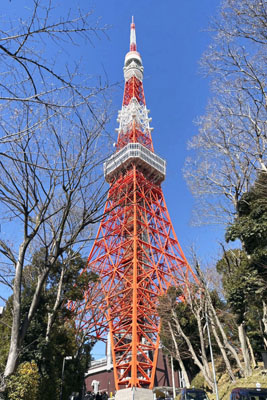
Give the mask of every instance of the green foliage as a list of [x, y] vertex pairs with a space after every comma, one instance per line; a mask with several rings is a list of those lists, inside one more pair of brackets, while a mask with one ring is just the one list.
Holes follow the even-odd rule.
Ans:
[[221, 260], [218, 261], [216, 265], [217, 270], [222, 276], [222, 281], [225, 292], [225, 296], [230, 307], [237, 316], [238, 321], [242, 322], [245, 314], [250, 306], [251, 296], [254, 296], [256, 287], [253, 278], [254, 272], [249, 267], [249, 261], [245, 252], [236, 248], [235, 250], [230, 250], [225, 252]]
[[7, 390], [8, 400], [38, 400], [39, 382], [40, 377], [39, 373], [38, 368], [35, 362], [25, 362], [20, 364], [18, 368], [16, 373], [10, 376], [7, 381]]
[[245, 322], [246, 331], [251, 341], [254, 351], [259, 354], [262, 345], [263, 328], [261, 323], [262, 315], [262, 300], [267, 298], [267, 249], [266, 245], [267, 241], [267, 172], [260, 172], [252, 188], [240, 198], [237, 208], [238, 214], [233, 224], [229, 226], [226, 232], [226, 241], [234, 241], [238, 239], [241, 241], [243, 250], [238, 249], [225, 251], [223, 256], [216, 266], [218, 271], [222, 276], [223, 285], [225, 292], [225, 296], [230, 307], [236, 316], [237, 323]]
[[[225, 297], [227, 301], [228, 306], [234, 315], [235, 320], [237, 324], [245, 323], [245, 329], [255, 353], [259, 356], [262, 346], [262, 328], [261, 324], [262, 314], [262, 297], [258, 293], [260, 286], [260, 284], [257, 271], [252, 268], [250, 261], [245, 251], [238, 249], [225, 251], [222, 259], [218, 261], [216, 265], [217, 271], [221, 274]], [[230, 336], [234, 334], [233, 329], [230, 328]]]
[[[63, 388], [63, 399], [67, 399], [72, 391], [80, 392], [82, 387], [85, 371], [88, 367], [90, 359], [90, 354], [91, 344], [84, 344], [84, 349], [79, 349], [80, 342], [73, 322], [68, 321], [69, 312], [64, 307], [64, 303], [69, 299], [77, 300], [81, 298], [85, 289], [88, 285], [89, 280], [96, 280], [95, 274], [84, 273], [80, 278], [80, 271], [86, 262], [79, 256], [74, 258], [66, 267], [63, 262], [59, 262], [55, 265], [39, 301], [38, 311], [32, 321], [25, 338], [23, 351], [21, 359], [25, 360], [34, 359], [41, 373], [40, 394], [42, 400], [57, 400], [60, 392], [62, 382], [61, 378], [63, 359], [67, 356], [73, 356], [75, 359], [66, 361], [65, 372], [65, 376]], [[63, 287], [60, 306], [56, 312], [55, 318], [48, 342], [45, 337], [47, 325], [47, 319], [48, 313], [52, 311], [57, 294], [58, 283], [60, 279], [62, 268], [66, 269], [63, 282]], [[45, 254], [42, 249], [34, 254], [30, 268], [31, 272], [31, 279], [34, 278], [34, 270], [44, 266], [45, 262]], [[23, 313], [26, 313], [29, 307], [29, 299], [32, 297], [25, 295], [34, 289], [35, 282], [35, 278], [23, 288]], [[71, 368], [71, 373], [68, 378], [68, 372]]]
[[206, 389], [207, 387], [207, 385], [203, 376], [201, 372], [197, 373], [191, 382], [191, 387], [193, 388]]
[[88, 369], [91, 358], [90, 357], [90, 353], [93, 343], [86, 343], [79, 349], [75, 340], [76, 334], [74, 327], [67, 322], [59, 321], [59, 325], [53, 329], [50, 339], [48, 343], [44, 342], [41, 348], [42, 359], [39, 358], [38, 365], [41, 372], [40, 395], [43, 400], [57, 400], [60, 392], [62, 382], [61, 377], [63, 361], [63, 358], [67, 356], [73, 356], [73, 359], [69, 360], [65, 360], [63, 391], [63, 400], [68, 399], [69, 395], [74, 391], [80, 392], [83, 385], [85, 371]]
[[258, 282], [258, 293], [261, 293], [266, 299], [267, 291], [267, 249], [266, 245], [267, 241], [267, 173], [263, 171], [259, 173], [258, 177], [250, 191], [243, 195], [238, 204], [238, 215], [233, 224], [230, 225], [226, 233], [226, 241], [235, 241], [236, 239], [240, 239], [249, 258], [248, 266], [249, 270], [254, 272], [251, 278], [252, 287], [256, 279]]
[[[63, 393], [63, 400], [68, 399], [69, 395], [74, 391], [80, 392], [84, 381], [84, 373], [88, 368], [90, 361], [90, 351], [93, 343], [83, 343], [84, 339], [78, 336], [73, 321], [67, 317], [71, 314], [64, 306], [68, 298], [75, 300], [82, 298], [83, 293], [89, 281], [96, 281], [97, 277], [95, 274], [85, 273], [80, 277], [80, 271], [86, 262], [80, 256], [76, 256], [72, 261], [66, 264], [64, 259], [57, 262], [39, 298], [37, 310], [30, 324], [21, 349], [19, 361], [20, 365], [28, 365], [30, 361], [39, 371], [38, 399], [46, 400], [58, 400], [62, 383], [61, 379], [63, 360], [67, 356], [73, 356], [73, 360], [66, 360], [65, 367]], [[46, 267], [46, 253], [44, 248], [34, 253], [30, 264], [26, 266], [23, 272], [22, 302], [21, 309], [21, 322], [28, 313], [32, 298], [37, 282], [39, 271]], [[12, 321], [12, 296], [6, 305], [0, 326], [1, 341], [0, 354], [0, 372], [4, 371], [9, 348], [10, 332]], [[61, 275], [62, 267], [65, 271], [59, 306], [56, 311], [49, 338], [46, 338], [46, 333], [48, 318], [48, 313], [52, 311], [56, 300], [58, 286]], [[17, 378], [20, 383], [21, 366], [11, 380], [9, 392], [15, 388], [14, 382]], [[22, 390], [20, 384], [16, 390]], [[24, 397], [17, 397], [17, 399], [24, 399]], [[32, 396], [26, 399], [31, 400]]]
[[70, 394], [74, 391], [75, 392], [81, 392], [82, 388], [84, 384], [84, 374], [88, 369], [90, 362], [91, 358], [90, 353], [92, 346], [91, 342], [83, 346], [82, 351], [78, 355], [78, 356], [71, 360], [67, 360], [65, 366], [64, 382], [63, 389], [63, 399], [68, 399]]

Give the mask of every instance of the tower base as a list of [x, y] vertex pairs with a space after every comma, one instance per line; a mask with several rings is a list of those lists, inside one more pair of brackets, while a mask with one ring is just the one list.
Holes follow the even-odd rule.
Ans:
[[153, 400], [154, 398], [153, 390], [141, 388], [137, 388], [133, 387], [134, 388], [129, 388], [118, 390], [115, 395], [115, 400]]

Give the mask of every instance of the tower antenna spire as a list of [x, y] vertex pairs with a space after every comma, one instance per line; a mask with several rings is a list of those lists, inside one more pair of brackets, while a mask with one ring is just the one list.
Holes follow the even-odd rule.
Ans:
[[136, 41], [136, 34], [135, 29], [134, 16], [132, 16], [131, 28], [130, 33], [130, 51], [135, 51], [137, 50]]

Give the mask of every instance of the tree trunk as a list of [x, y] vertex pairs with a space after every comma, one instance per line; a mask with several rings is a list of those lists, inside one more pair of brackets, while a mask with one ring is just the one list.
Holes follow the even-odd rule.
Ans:
[[196, 312], [194, 313], [196, 318], [198, 327], [200, 343], [201, 356], [202, 362], [207, 374], [211, 373], [210, 372], [210, 369], [208, 363], [205, 346], [204, 339], [204, 335], [201, 322], [200, 311], [201, 313], [200, 309]]
[[184, 379], [186, 388], [190, 388], [190, 383], [188, 375], [181, 357], [178, 345], [177, 344], [173, 330], [170, 322], [168, 322], [169, 327], [172, 339], [175, 349], [175, 357], [179, 363], [180, 368]]
[[259, 161], [260, 166], [262, 171], [267, 172], [267, 167], [263, 161], [262, 162], [262, 158], [260, 158]]
[[38, 278], [37, 285], [35, 289], [34, 295], [33, 295], [31, 304], [28, 312], [24, 319], [20, 329], [20, 347], [22, 344], [24, 339], [27, 332], [29, 326], [35, 314], [38, 307], [41, 294], [49, 272], [49, 267], [47, 267]]
[[63, 281], [65, 274], [65, 270], [64, 266], [62, 266], [60, 278], [58, 286], [56, 301], [55, 301], [52, 312], [49, 312], [48, 315], [48, 319], [46, 332], [46, 336], [45, 338], [46, 342], [48, 342], [52, 326], [54, 321], [55, 321], [56, 313], [60, 306], [62, 302], [61, 299], [63, 283]]
[[239, 341], [240, 339], [241, 348], [244, 361], [244, 369], [245, 377], [247, 377], [251, 376], [252, 372], [250, 364], [250, 360], [248, 348], [247, 343], [247, 336], [244, 327], [244, 323], [241, 323], [238, 327]]
[[225, 363], [228, 374], [232, 381], [235, 382], [236, 380], [233, 372], [231, 366], [229, 359], [227, 355], [224, 347], [218, 334], [216, 330], [215, 323], [213, 319], [214, 318], [210, 318], [211, 326], [213, 333], [214, 336], [220, 350]]
[[246, 337], [248, 349], [250, 354], [252, 364], [252, 368], [254, 369], [258, 366], [257, 365], [255, 358], [253, 349], [251, 345], [251, 343], [248, 337], [248, 336]]
[[204, 378], [208, 384], [211, 389], [215, 392], [215, 389], [213, 380], [210, 374], [210, 371], [207, 372], [203, 365], [199, 360], [194, 350], [189, 338], [185, 335], [179, 322], [174, 310], [172, 310], [172, 314], [177, 330], [178, 333], [182, 336], [185, 341], [192, 356], [194, 363], [198, 366], [202, 373]]
[[264, 334], [263, 338], [266, 349], [267, 351], [267, 305], [265, 301], [264, 300], [262, 301], [263, 307], [263, 314], [262, 319], [264, 330]]
[[38, 282], [32, 300], [28, 314], [25, 317], [21, 324], [21, 279], [23, 266], [21, 261], [21, 257], [25, 258], [23, 253], [19, 258], [17, 265], [13, 291], [13, 320], [11, 333], [10, 346], [8, 357], [4, 374], [5, 378], [6, 377], [13, 373], [17, 366], [18, 359], [18, 355], [21, 349], [23, 342], [25, 336], [30, 323], [35, 313], [39, 303], [40, 295], [49, 272], [49, 268], [46, 269], [38, 279]]
[[230, 351], [236, 361], [238, 368], [239, 366], [240, 373], [244, 376], [245, 374], [244, 369], [242, 365], [239, 357], [235, 349], [229, 342], [226, 335], [223, 327], [218, 317], [210, 298], [209, 299], [209, 306], [212, 313], [217, 326], [218, 326], [220, 332], [223, 340], [224, 347]]
[[19, 334], [20, 332], [21, 306], [21, 283], [24, 257], [28, 242], [24, 241], [21, 245], [19, 249], [19, 253], [18, 258], [16, 265], [16, 271], [14, 280], [13, 291], [13, 318], [12, 325], [9, 351], [4, 373], [4, 377], [11, 375], [15, 370], [17, 366], [20, 342]]

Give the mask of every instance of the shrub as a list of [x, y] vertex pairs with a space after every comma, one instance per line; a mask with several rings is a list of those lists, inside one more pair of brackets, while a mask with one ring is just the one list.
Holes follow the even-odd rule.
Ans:
[[38, 400], [39, 380], [40, 376], [39, 375], [38, 368], [35, 362], [25, 362], [20, 364], [15, 374], [9, 377], [7, 381], [7, 390], [8, 400]]
[[193, 379], [191, 382], [191, 387], [202, 389], [205, 389], [206, 385], [207, 386], [204, 378], [201, 372], [199, 372]]

